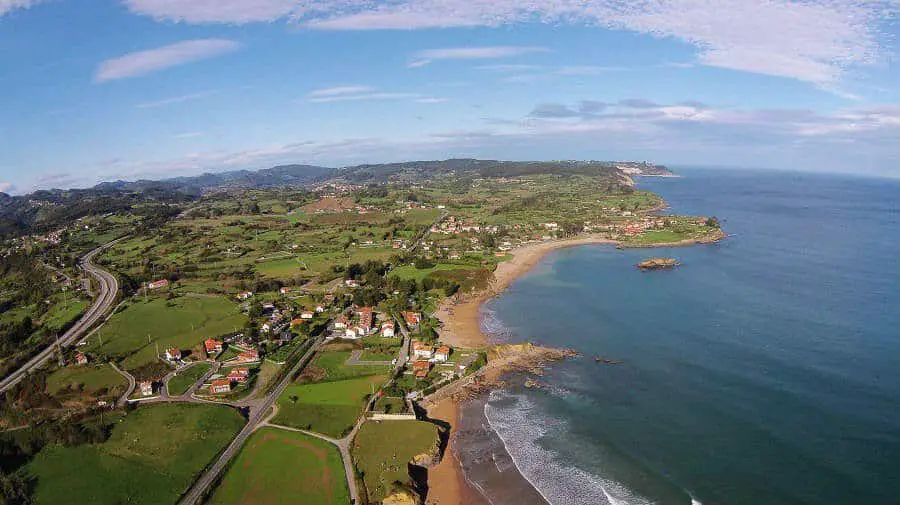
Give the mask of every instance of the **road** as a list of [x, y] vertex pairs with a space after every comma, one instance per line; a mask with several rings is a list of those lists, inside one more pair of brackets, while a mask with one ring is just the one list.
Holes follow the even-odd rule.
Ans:
[[289, 385], [294, 374], [304, 366], [309, 358], [317, 351], [321, 343], [321, 339], [314, 343], [310, 348], [270, 394], [263, 398], [259, 405], [250, 408], [249, 418], [247, 423], [244, 427], [206, 472], [198, 478], [192, 486], [181, 498], [178, 505], [194, 505], [200, 503], [201, 499], [230, 461], [243, 446], [247, 439], [256, 429], [258, 425], [268, 417], [268, 413], [285, 389]]
[[[110, 273], [92, 264], [94, 257], [123, 239], [120, 238], [97, 248], [86, 254], [80, 261], [82, 269], [98, 282], [100, 290], [93, 304], [82, 317], [63, 335], [59, 339], [59, 345], [65, 348], [78, 340], [109, 312], [116, 298], [119, 287], [117, 279]], [[4, 392], [12, 387], [28, 374], [43, 366], [56, 355], [56, 344], [52, 343], [31, 359], [24, 365], [0, 381], [0, 392]]]

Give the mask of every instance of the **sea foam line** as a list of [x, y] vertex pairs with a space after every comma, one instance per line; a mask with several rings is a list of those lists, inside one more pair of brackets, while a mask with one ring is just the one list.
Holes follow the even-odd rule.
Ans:
[[[501, 440], [519, 472], [550, 505], [578, 505], [586, 503], [600, 505], [653, 505], [651, 501], [637, 495], [619, 483], [591, 474], [573, 466], [563, 466], [552, 452], [540, 447], [536, 442], [548, 432], [548, 427], [557, 421], [541, 415], [534, 403], [524, 395], [515, 395], [502, 391], [494, 391], [483, 409], [488, 423]], [[513, 399], [517, 402], [510, 408], [498, 408], [490, 403], [500, 399]]]

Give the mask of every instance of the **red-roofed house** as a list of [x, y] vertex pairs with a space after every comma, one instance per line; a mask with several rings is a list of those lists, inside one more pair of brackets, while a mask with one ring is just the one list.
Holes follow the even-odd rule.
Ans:
[[223, 342], [213, 339], [207, 339], [204, 343], [205, 348], [208, 353], [220, 353], [223, 349]]
[[301, 319], [310, 320], [308, 319], [313, 319], [315, 315], [315, 313], [311, 311], [302, 311], [300, 317]]
[[151, 396], [153, 393], [153, 385], [151, 381], [142, 381], [139, 385], [140, 390], [142, 396]]
[[88, 356], [83, 353], [79, 352], [75, 354], [75, 360], [76, 364], [80, 365], [84, 365], [88, 363]]
[[425, 344], [417, 340], [413, 340], [412, 344], [413, 356], [416, 358], [431, 359], [433, 356], [433, 346]]
[[166, 360], [170, 361], [179, 360], [181, 359], [181, 353], [180, 349], [176, 348], [170, 348], [165, 351], [165, 356]]
[[252, 297], [254, 293], [247, 291], [243, 291], [245, 292], [238, 293], [236, 296], [237, 299], [242, 300], [246, 300]]
[[211, 394], [220, 394], [229, 393], [231, 390], [231, 381], [228, 379], [219, 379], [212, 381], [209, 390]]
[[425, 378], [428, 374], [431, 368], [431, 362], [424, 360], [420, 360], [413, 363], [413, 368], [414, 376], [418, 379]]
[[417, 312], [405, 311], [400, 314], [403, 316], [406, 323], [408, 327], [412, 328], [413, 327], [418, 326], [421, 321], [421, 314]]
[[147, 284], [147, 289], [152, 290], [153, 290], [166, 287], [169, 285], [169, 281], [164, 279], [163, 280], [159, 280], [151, 282]]
[[381, 333], [383, 337], [387, 338], [391, 338], [395, 336], [395, 324], [391, 321], [387, 321], [381, 324]]
[[249, 376], [249, 368], [245, 367], [237, 367], [231, 369], [226, 377], [231, 381], [241, 383], [246, 382]]
[[259, 354], [257, 350], [252, 349], [245, 351], [241, 352], [238, 357], [238, 360], [244, 362], [254, 362], [259, 360]]
[[349, 319], [345, 316], [341, 316], [335, 320], [334, 324], [334, 328], [337, 329], [344, 329], [348, 327], [350, 323]]
[[441, 345], [435, 352], [433, 357], [435, 361], [445, 362], [449, 360], [449, 357], [451, 352], [451, 348], [445, 345]]

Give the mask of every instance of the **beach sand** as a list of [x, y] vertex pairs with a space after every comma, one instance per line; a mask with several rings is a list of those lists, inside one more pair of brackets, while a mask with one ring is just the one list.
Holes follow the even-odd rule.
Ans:
[[[466, 483], [459, 463], [453, 451], [453, 436], [451, 435], [445, 454], [439, 465], [430, 469], [428, 474], [429, 492], [425, 505], [488, 505], [487, 501], [475, 490]], [[429, 417], [448, 423], [451, 427], [451, 431], [455, 431], [458, 427], [460, 410], [457, 402], [451, 399], [447, 399], [429, 409]]]
[[545, 254], [554, 250], [588, 244], [616, 244], [616, 241], [598, 237], [589, 236], [566, 240], [551, 241], [529, 244], [511, 251], [511, 258], [500, 263], [494, 273], [494, 280], [487, 290], [453, 299], [446, 299], [434, 314], [441, 322], [441, 341], [454, 347], [482, 347], [488, 345], [488, 336], [481, 331], [479, 312], [482, 303], [502, 293], [515, 279], [531, 270]]

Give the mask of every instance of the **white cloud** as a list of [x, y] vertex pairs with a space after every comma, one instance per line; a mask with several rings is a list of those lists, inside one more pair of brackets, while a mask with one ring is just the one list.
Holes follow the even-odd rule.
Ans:
[[189, 101], [205, 97], [216, 92], [212, 90], [205, 91], [194, 93], [177, 96], [138, 104], [134, 107], [141, 108], [154, 108], [167, 105]]
[[415, 101], [418, 103], [429, 104], [444, 103], [450, 100], [449, 99], [440, 97], [425, 97], [423, 98], [417, 98]]
[[310, 92], [307, 96], [314, 97], [323, 97], [353, 94], [357, 94], [369, 92], [374, 90], [374, 88], [367, 86], [339, 86], [330, 88], [318, 89]]
[[7, 182], [0, 182], [0, 192], [9, 194], [10, 193], [14, 192], [16, 190], [16, 186], [14, 184]]
[[2, 16], [17, 9], [26, 9], [41, 2], [43, 0], [0, 0], [0, 16]]
[[214, 57], [237, 50], [241, 45], [235, 41], [220, 39], [200, 39], [181, 42], [154, 49], [136, 52], [102, 62], [98, 67], [95, 74], [95, 81], [101, 82], [138, 76], [200, 60]]
[[881, 29], [884, 20], [896, 15], [900, 7], [896, 0], [597, 0], [587, 2], [583, 0], [399, 0], [381, 3], [368, 0], [124, 0], [131, 10], [159, 19], [199, 23], [242, 23], [289, 18], [309, 28], [333, 30], [415, 29], [482, 26], [493, 27], [522, 23], [574, 24], [629, 31], [688, 43], [697, 49], [697, 64], [797, 79], [825, 86], [837, 82], [848, 68], [873, 64], [889, 55], [888, 38]]
[[387, 100], [393, 100], [414, 98], [418, 96], [417, 94], [409, 93], [385, 92], [377, 92], [373, 93], [347, 94], [341, 94], [333, 96], [322, 96], [309, 98], [308, 101], [314, 103], [325, 103], [347, 101], [364, 101]]
[[407, 66], [412, 68], [420, 67], [437, 60], [467, 60], [494, 59], [515, 56], [532, 53], [547, 52], [550, 50], [544, 47], [524, 46], [488, 46], [484, 47], [465, 47], [432, 49], [419, 51], [413, 54], [415, 60]]

